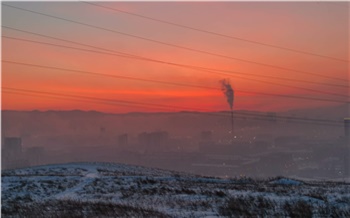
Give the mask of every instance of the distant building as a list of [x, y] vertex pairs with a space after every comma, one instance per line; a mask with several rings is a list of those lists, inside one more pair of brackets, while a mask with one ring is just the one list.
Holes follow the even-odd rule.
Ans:
[[6, 137], [3, 139], [2, 154], [2, 168], [5, 169], [18, 168], [28, 166], [28, 162], [24, 159], [24, 156], [22, 150], [22, 139], [19, 137]]
[[118, 146], [123, 147], [127, 146], [128, 144], [128, 134], [122, 134], [118, 136]]
[[212, 132], [210, 131], [203, 131], [200, 133], [199, 150], [202, 152], [207, 153], [211, 151], [211, 150], [215, 148], [214, 143], [212, 139]]
[[45, 151], [43, 147], [31, 147], [26, 150], [26, 156], [31, 166], [40, 165], [44, 164], [45, 162]]
[[3, 149], [4, 151], [3, 156], [9, 157], [10, 158], [14, 158], [18, 157], [22, 155], [22, 141], [20, 137], [6, 137], [4, 138]]
[[349, 141], [350, 137], [350, 118], [344, 118], [344, 134], [345, 138]]
[[202, 131], [200, 135], [201, 142], [202, 141], [211, 141], [212, 139], [212, 132], [210, 131]]
[[268, 120], [272, 122], [276, 122], [277, 121], [277, 117], [276, 112], [267, 112], [267, 116]]
[[168, 132], [164, 131], [158, 131], [154, 132], [149, 132], [151, 133], [144, 132], [139, 134], [138, 136], [138, 140], [140, 145], [145, 148], [146, 151], [164, 151], [167, 146], [169, 138], [169, 136]]
[[344, 118], [344, 127], [345, 145], [345, 151], [343, 155], [344, 163], [344, 175], [345, 177], [349, 177], [350, 175], [350, 140], [350, 118]]
[[280, 136], [275, 138], [274, 143], [276, 147], [294, 147], [294, 148], [301, 145], [302, 143], [302, 141], [300, 137], [298, 136]]
[[269, 142], [262, 140], [256, 140], [253, 145], [252, 150], [253, 148], [254, 152], [258, 152], [259, 150], [259, 152], [267, 150], [270, 146], [271, 148], [271, 144]]
[[106, 132], [106, 128], [104, 127], [100, 127], [100, 133], [102, 134]]

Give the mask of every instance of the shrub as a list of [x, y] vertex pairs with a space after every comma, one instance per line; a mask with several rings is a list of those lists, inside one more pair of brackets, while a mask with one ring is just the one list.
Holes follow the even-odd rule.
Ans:
[[308, 218], [308, 217], [312, 218], [313, 214], [313, 209], [312, 205], [308, 204], [307, 202], [302, 200], [299, 200], [293, 203], [286, 202], [283, 207], [286, 211], [288, 215], [292, 218], [296, 217], [303, 217]]
[[165, 218], [169, 217], [168, 215], [150, 208], [143, 208], [143, 207], [106, 202], [87, 202], [68, 200], [53, 200], [42, 203], [37, 202], [29, 204], [19, 204], [14, 203], [11, 208], [2, 208], [2, 216], [7, 217], [38, 217], [36, 218], [45, 217], [65, 217], [69, 218], [82, 217], [154, 217]]

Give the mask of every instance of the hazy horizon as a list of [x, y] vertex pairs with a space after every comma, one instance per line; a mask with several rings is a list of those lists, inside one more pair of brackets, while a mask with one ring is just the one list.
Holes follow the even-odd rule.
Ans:
[[2, 130], [2, 165], [4, 169], [72, 161], [110, 161], [183, 171], [205, 175], [232, 176], [240, 175], [259, 176], [283, 175], [325, 178], [349, 177], [349, 121], [343, 118], [350, 117], [349, 48], [349, 2], [119, 2], [2, 2], [2, 97], [1, 102]]

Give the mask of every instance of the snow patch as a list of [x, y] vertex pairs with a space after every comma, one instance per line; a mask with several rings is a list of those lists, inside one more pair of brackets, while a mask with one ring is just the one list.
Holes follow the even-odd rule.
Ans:
[[273, 184], [286, 185], [302, 185], [303, 183], [299, 181], [291, 179], [284, 178], [280, 178], [282, 179], [275, 180], [269, 183]]

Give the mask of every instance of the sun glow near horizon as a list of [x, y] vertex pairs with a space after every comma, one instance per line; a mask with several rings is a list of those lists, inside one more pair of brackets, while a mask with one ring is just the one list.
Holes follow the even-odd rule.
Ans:
[[[219, 3], [207, 2], [118, 2], [98, 3], [99, 5], [157, 19], [165, 23], [79, 2], [9, 2], [3, 4], [2, 84], [3, 88], [2, 103], [2, 110], [67, 109], [96, 110], [108, 112], [126, 112], [135, 110], [135, 104], [117, 104], [112, 101], [127, 101], [138, 103], [141, 111], [156, 111], [161, 110], [156, 105], [170, 105], [171, 111], [182, 108], [190, 108], [206, 111], [228, 110], [226, 100], [220, 89], [219, 81], [226, 78], [230, 80], [235, 92], [235, 109], [278, 111], [290, 109], [327, 106], [349, 102], [349, 94], [348, 62], [340, 60], [348, 60], [348, 8], [332, 7], [340, 3], [323, 4], [300, 2], [243, 3], [237, 2], [223, 2]], [[23, 89], [22, 91], [6, 89], [7, 88]], [[297, 51], [305, 51], [313, 54], [307, 54]], [[321, 57], [314, 54], [324, 55], [329, 57]], [[80, 100], [77, 96], [87, 97]], [[278, 49], [272, 45], [283, 47]]]

